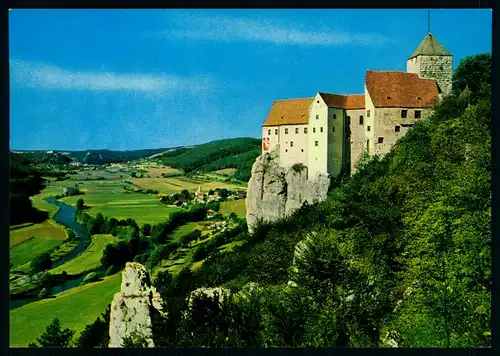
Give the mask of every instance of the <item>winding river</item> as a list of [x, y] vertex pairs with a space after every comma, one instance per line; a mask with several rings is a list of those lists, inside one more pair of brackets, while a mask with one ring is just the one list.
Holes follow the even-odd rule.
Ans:
[[59, 209], [53, 218], [58, 223], [74, 231], [75, 235], [79, 238], [79, 244], [76, 248], [66, 255], [55, 262], [52, 268], [59, 266], [73, 259], [85, 251], [90, 240], [90, 237], [85, 227], [77, 221], [75, 216], [76, 208], [58, 201], [54, 198], [46, 198], [45, 201], [58, 207]]
[[[53, 218], [54, 221], [74, 231], [75, 235], [79, 238], [79, 245], [69, 253], [53, 263], [52, 269], [70, 261], [85, 251], [90, 241], [90, 237], [85, 227], [77, 221], [75, 216], [76, 208], [58, 201], [54, 198], [46, 198], [45, 201], [58, 207], [59, 209]], [[53, 295], [80, 285], [85, 276], [81, 275], [67, 280], [64, 283], [54, 286], [51, 291]], [[10, 301], [10, 310], [32, 302], [39, 299], [35, 296], [22, 297], [22, 298]], [[99, 271], [98, 276], [104, 273]]]

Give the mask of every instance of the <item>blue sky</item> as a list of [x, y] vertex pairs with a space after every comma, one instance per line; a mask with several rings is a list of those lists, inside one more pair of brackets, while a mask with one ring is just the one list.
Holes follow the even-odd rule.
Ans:
[[[9, 14], [10, 44], [10, 149], [52, 149], [59, 150], [159, 148], [195, 144], [231, 137], [260, 137], [260, 128], [274, 99], [314, 96], [317, 91], [341, 94], [363, 93], [365, 70], [406, 70], [406, 60], [427, 33], [427, 9], [395, 10], [174, 10], [48, 10], [11, 10]], [[454, 67], [466, 56], [491, 51], [492, 11], [477, 10], [431, 10], [431, 32], [454, 56]]]

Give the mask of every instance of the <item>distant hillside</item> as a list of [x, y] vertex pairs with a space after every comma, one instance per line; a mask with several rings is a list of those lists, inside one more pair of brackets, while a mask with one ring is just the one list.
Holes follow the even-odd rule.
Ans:
[[68, 164], [72, 162], [75, 162], [91, 164], [102, 164], [123, 162], [146, 158], [156, 154], [164, 152], [172, 148], [161, 148], [159, 149], [147, 149], [124, 151], [100, 150], [72, 151], [16, 151], [15, 154], [22, 155], [25, 160], [35, 163], [54, 164]]
[[228, 168], [233, 168], [237, 169], [233, 177], [243, 181], [248, 181], [251, 174], [251, 168], [255, 160], [261, 153], [261, 140], [253, 138], [234, 138], [214, 141], [196, 146], [192, 148], [183, 148], [168, 152], [158, 157], [157, 160], [166, 165], [183, 170], [188, 173], [192, 171], [198, 171], [205, 172]]
[[22, 160], [28, 163], [32, 163], [55, 164], [57, 165], [62, 164], [68, 164], [74, 161], [70, 156], [58, 152], [52, 151], [33, 151], [27, 152], [17, 151], [11, 155], [11, 160], [13, 156], [14, 157], [22, 157]]

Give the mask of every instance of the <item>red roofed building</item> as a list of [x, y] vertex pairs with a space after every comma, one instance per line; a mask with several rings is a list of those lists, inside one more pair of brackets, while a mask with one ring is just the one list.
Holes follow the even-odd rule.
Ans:
[[353, 172], [358, 161], [363, 152], [382, 155], [388, 153], [399, 137], [403, 136], [414, 123], [427, 117], [433, 104], [451, 91], [452, 61], [453, 57], [429, 32], [407, 61], [407, 72], [391, 71], [376, 71], [366, 70], [364, 94], [342, 95], [319, 92], [314, 97], [274, 101], [266, 119], [262, 126], [262, 152], [268, 152], [279, 145], [280, 162], [285, 167], [289, 167], [296, 163], [302, 163], [308, 167], [308, 178], [313, 178], [318, 174], [338, 175], [343, 167]]

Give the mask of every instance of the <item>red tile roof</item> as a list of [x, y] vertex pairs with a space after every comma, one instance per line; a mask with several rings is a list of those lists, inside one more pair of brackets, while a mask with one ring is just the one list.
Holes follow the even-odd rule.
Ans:
[[298, 99], [278, 100], [274, 101], [263, 126], [273, 126], [297, 124], [307, 124], [309, 116], [309, 108], [312, 103], [314, 98], [300, 98]]
[[323, 93], [319, 92], [319, 94], [325, 102], [327, 106], [331, 108], [352, 109], [365, 109], [365, 103], [364, 94], [346, 95], [342, 95]]
[[438, 99], [438, 88], [435, 79], [424, 79], [419, 77], [418, 74], [392, 71], [374, 71], [368, 70], [366, 73], [365, 82], [367, 90], [375, 107], [407, 107], [424, 108], [432, 106]]

